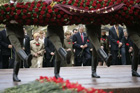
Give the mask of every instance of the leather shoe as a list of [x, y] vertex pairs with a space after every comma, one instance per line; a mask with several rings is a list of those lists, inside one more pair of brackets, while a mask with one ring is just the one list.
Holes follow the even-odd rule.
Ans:
[[14, 74], [13, 77], [13, 81], [17, 82], [21, 82], [22, 81], [18, 79], [17, 75]]
[[137, 72], [133, 70], [132, 72], [132, 76], [136, 77], [140, 77], [140, 76]]
[[106, 62], [106, 64], [109, 68], [112, 60], [112, 56], [113, 55], [109, 54], [107, 59], [105, 60]]
[[59, 74], [55, 74], [55, 78], [57, 79], [61, 77], [60, 76]]
[[101, 77], [97, 75], [95, 71], [93, 74], [92, 72], [92, 78], [99, 78]]

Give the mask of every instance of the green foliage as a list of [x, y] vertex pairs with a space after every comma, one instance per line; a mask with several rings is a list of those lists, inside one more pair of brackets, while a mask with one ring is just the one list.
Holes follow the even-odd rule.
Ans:
[[37, 81], [36, 81], [26, 84], [21, 85], [14, 87], [6, 89], [3, 93], [76, 93], [73, 91], [68, 89], [64, 90], [63, 91], [60, 85], [61, 84], [57, 84], [53, 82], [47, 82], [41, 83]]

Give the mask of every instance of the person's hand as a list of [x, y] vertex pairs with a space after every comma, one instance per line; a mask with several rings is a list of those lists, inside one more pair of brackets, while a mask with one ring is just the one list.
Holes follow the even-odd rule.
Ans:
[[132, 52], [133, 51], [133, 47], [130, 47], [129, 50], [129, 52]]
[[41, 51], [37, 52], [38, 55], [42, 54], [41, 53]]
[[38, 57], [38, 54], [36, 53], [33, 55], [36, 57]]
[[119, 49], [122, 45], [122, 42], [119, 42]]
[[104, 49], [104, 46], [101, 46], [101, 49]]
[[68, 47], [67, 51], [71, 51], [70, 47], [69, 49]]
[[91, 51], [93, 51], [92, 47], [90, 50]]
[[87, 44], [85, 44], [84, 47], [85, 49], [87, 46]]
[[83, 45], [79, 46], [83, 49], [84, 49], [84, 46]]
[[12, 49], [12, 45], [8, 45], [8, 48]]
[[49, 53], [53, 56], [54, 54], [55, 56], [54, 52]]
[[109, 48], [111, 48], [111, 45], [109, 45]]

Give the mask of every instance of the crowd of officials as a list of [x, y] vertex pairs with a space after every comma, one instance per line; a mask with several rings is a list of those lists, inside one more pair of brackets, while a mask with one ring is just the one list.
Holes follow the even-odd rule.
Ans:
[[[109, 29], [109, 34], [107, 34], [108, 32], [103, 32], [102, 31], [100, 40], [101, 44], [101, 48], [104, 49], [107, 54], [112, 54], [112, 60], [111, 65], [127, 65], [131, 64], [131, 61], [133, 53], [133, 44], [131, 40], [129, 38], [127, 34], [127, 31], [124, 31], [124, 29], [122, 27], [114, 25]], [[91, 66], [92, 54], [93, 48], [88, 37], [85, 32], [84, 25], [83, 27], [79, 27], [71, 32], [70, 31], [66, 31], [64, 35], [65, 35], [64, 44], [63, 46], [66, 51], [69, 52], [70, 60], [66, 60], [70, 62], [66, 62], [64, 60], [61, 64], [61, 66]], [[49, 67], [53, 67], [55, 63], [55, 48], [51, 41], [50, 42], [49, 37], [46, 37], [45, 32], [41, 31], [34, 33], [32, 38], [29, 37], [26, 32], [26, 29], [24, 28], [25, 37], [23, 41], [23, 50], [28, 54], [32, 53], [32, 59], [30, 68], [36, 68]], [[7, 68], [13, 68], [14, 64], [15, 56], [15, 50], [13, 46], [11, 44], [9, 40], [6, 35], [6, 29], [2, 30], [4, 31], [0, 31], [0, 68], [6, 69]], [[98, 58], [99, 65], [105, 65], [102, 59]], [[23, 62], [22, 61], [21, 67], [26, 68], [27, 68], [27, 64]], [[66, 64], [69, 63], [71, 64]]]

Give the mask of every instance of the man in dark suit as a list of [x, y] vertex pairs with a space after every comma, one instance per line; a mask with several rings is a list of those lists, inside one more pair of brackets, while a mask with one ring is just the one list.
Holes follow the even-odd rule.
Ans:
[[50, 42], [49, 37], [46, 37], [44, 41], [44, 44], [46, 53], [46, 57], [44, 58], [46, 58], [46, 62], [44, 63], [44, 67], [53, 67], [55, 63], [55, 48], [51, 41]]
[[130, 25], [126, 25], [128, 33], [129, 36], [133, 43], [133, 50], [134, 52], [132, 60], [132, 76], [139, 77], [140, 77], [140, 75], [137, 71], [138, 67], [138, 64], [140, 60], [140, 24], [136, 23], [134, 23]]
[[7, 68], [9, 67], [9, 59], [11, 55], [12, 50], [12, 46], [9, 40], [6, 36], [6, 29], [0, 32], [0, 43], [2, 51], [2, 68], [6, 69]]
[[[24, 27], [23, 29], [24, 29], [25, 38], [24, 36], [23, 43], [23, 49], [28, 56], [31, 52], [30, 51], [30, 37], [28, 36], [26, 31]], [[23, 63], [25, 62], [21, 62], [21, 67], [25, 66], [23, 67], [28, 68], [28, 67], [26, 63], [27, 62]], [[31, 65], [31, 64], [30, 63], [30, 65]]]
[[73, 34], [73, 39], [75, 51], [75, 55], [76, 59], [75, 66], [81, 66], [83, 62], [84, 67], [85, 66], [86, 66], [90, 65], [90, 61], [91, 57], [89, 49], [89, 45], [87, 41], [88, 40], [86, 34], [84, 32], [84, 27], [81, 25], [80, 24], [78, 30], [80, 31], [74, 35]]
[[112, 59], [112, 64], [114, 65], [118, 65], [119, 63], [117, 60], [118, 53], [120, 50], [121, 56], [122, 54], [121, 61], [122, 63], [121, 64], [125, 65], [126, 64], [125, 49], [125, 44], [123, 43], [123, 39], [124, 35], [123, 28], [122, 28], [117, 24], [115, 25], [114, 26], [110, 28], [109, 32], [109, 36], [111, 48], [111, 53], [113, 58]]

